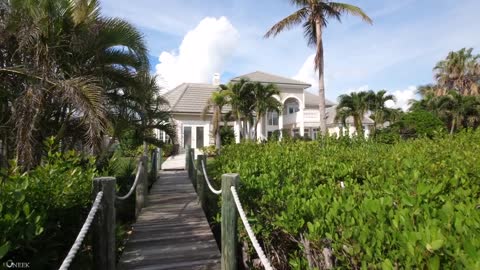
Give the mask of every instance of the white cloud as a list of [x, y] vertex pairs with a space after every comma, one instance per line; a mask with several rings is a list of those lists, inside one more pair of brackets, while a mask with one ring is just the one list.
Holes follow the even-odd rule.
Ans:
[[186, 34], [177, 52], [169, 52], [163, 51], [159, 57], [159, 63], [156, 67], [156, 73], [162, 78], [160, 81], [166, 89], [171, 89], [184, 82], [188, 82], [207, 83], [211, 82], [212, 76], [215, 72], [220, 72], [226, 61], [234, 51], [239, 38], [239, 34], [235, 27], [231, 24], [227, 18], [223, 16], [219, 18], [206, 17], [193, 29]]
[[411, 86], [406, 89], [402, 90], [397, 90], [389, 93], [395, 96], [396, 100], [396, 102], [391, 101], [387, 101], [385, 105], [388, 107], [393, 108], [399, 108], [403, 110], [403, 111], [407, 111], [410, 107], [409, 102], [411, 99], [415, 99], [417, 87], [413, 86]]
[[307, 57], [307, 58], [300, 69], [297, 73], [293, 78], [294, 79], [311, 84], [313, 90], [317, 90], [318, 88], [318, 73], [314, 68], [314, 64], [315, 54], [313, 54]]
[[347, 95], [348, 94], [356, 92], [369, 91], [370, 89], [368, 85], [364, 85], [357, 88], [349, 89], [346, 90]]

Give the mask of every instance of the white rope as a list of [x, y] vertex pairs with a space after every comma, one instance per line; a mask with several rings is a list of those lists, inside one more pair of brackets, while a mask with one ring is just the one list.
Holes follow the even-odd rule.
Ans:
[[252, 228], [248, 222], [246, 215], [241, 204], [236, 190], [234, 186], [231, 186], [231, 191], [237, 208], [242, 221], [245, 228], [253, 246], [263, 265], [265, 269], [269, 270], [273, 270], [272, 266], [271, 265], [264, 252], [259, 244], [257, 239], [253, 232]]
[[103, 191], [99, 191], [101, 192], [98, 192], [94, 202], [90, 211], [75, 241], [59, 269], [60, 270], [67, 270], [69, 267], [76, 254], [82, 243], [85, 236], [88, 231], [90, 226], [97, 211], [103, 196]]
[[201, 159], [202, 168], [204, 177], [209, 188], [213, 193], [218, 195], [222, 193], [222, 192], [223, 191], [219, 190], [214, 189], [209, 180], [208, 177], [205, 167], [204, 161], [205, 160]]
[[136, 187], [138, 183], [140, 176], [141, 171], [143, 168], [143, 163], [141, 159], [139, 162], [137, 171], [135, 179], [133, 184], [131, 187], [131, 188], [127, 194], [123, 196], [118, 196], [117, 194], [116, 199], [119, 200], [124, 200], [126, 199], [132, 194]]

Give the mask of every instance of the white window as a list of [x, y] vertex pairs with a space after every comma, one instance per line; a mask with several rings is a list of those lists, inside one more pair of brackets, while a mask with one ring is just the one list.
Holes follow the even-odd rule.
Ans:
[[310, 139], [310, 129], [309, 128], [305, 128], [304, 131], [304, 137], [309, 137]]
[[159, 140], [163, 142], [166, 140], [164, 139], [165, 137], [165, 132], [163, 131], [159, 131]]
[[314, 139], [314, 140], [318, 138], [318, 134], [319, 130], [318, 128], [313, 128], [312, 131], [312, 139]]
[[277, 112], [275, 111], [271, 112], [268, 112], [267, 115], [267, 121], [268, 125], [273, 126], [278, 126], [278, 122], [279, 116]]
[[287, 104], [288, 114], [292, 114], [297, 112], [299, 111], [299, 107], [298, 104], [289, 104], [288, 106]]
[[300, 136], [300, 131], [297, 127], [296, 129], [293, 129], [293, 136], [295, 137], [296, 136]]

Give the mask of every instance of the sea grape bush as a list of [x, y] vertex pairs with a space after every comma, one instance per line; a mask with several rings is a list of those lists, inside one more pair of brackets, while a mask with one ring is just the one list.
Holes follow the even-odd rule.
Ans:
[[223, 173], [238, 172], [241, 178], [240, 196], [255, 231], [277, 269], [290, 269], [321, 268], [326, 261], [323, 251], [330, 251], [332, 263], [336, 269], [480, 269], [480, 132], [462, 132], [454, 137], [447, 136], [431, 139], [426, 138], [387, 144], [358, 140], [328, 138], [311, 142], [271, 142], [263, 144], [247, 143], [225, 147], [214, 163], [216, 179]]

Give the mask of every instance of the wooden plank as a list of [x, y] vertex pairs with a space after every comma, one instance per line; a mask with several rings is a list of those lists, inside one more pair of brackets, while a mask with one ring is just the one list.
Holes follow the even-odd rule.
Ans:
[[157, 182], [153, 186], [147, 198], [147, 205], [141, 212], [136, 222], [133, 226], [133, 231], [118, 264], [118, 269], [198, 269], [220, 269], [220, 252], [194, 189], [186, 171], [162, 171]]

